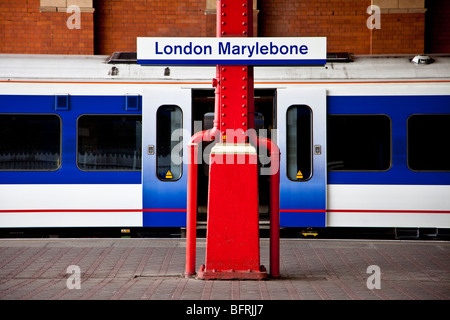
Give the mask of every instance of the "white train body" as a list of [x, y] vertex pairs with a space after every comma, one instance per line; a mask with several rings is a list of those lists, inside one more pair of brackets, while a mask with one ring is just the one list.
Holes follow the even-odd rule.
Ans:
[[[211, 80], [215, 75], [215, 67], [151, 67], [134, 64], [110, 64], [104, 56], [4, 55], [0, 56], [0, 125], [0, 178], [0, 228], [62, 227], [184, 227], [186, 216], [187, 151], [183, 152], [183, 164], [172, 164], [166, 149], [173, 145], [167, 135], [166, 125], [183, 130], [182, 143], [185, 147], [196, 126], [213, 102]], [[344, 63], [330, 62], [324, 67], [255, 67], [255, 101], [264, 120], [263, 128], [277, 130], [277, 142], [281, 149], [280, 218], [282, 227], [402, 227], [450, 228], [450, 159], [448, 155], [450, 144], [450, 57], [436, 56], [434, 63], [427, 65], [412, 64], [409, 57], [371, 57], [357, 56], [353, 62]], [[263, 212], [265, 199], [263, 194], [260, 199]], [[39, 139], [49, 142], [42, 145]]]

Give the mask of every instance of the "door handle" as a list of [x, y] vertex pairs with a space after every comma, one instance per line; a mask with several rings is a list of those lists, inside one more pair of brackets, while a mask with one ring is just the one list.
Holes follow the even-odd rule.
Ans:
[[321, 155], [322, 151], [321, 153], [321, 145], [314, 145], [314, 154], [317, 155]]

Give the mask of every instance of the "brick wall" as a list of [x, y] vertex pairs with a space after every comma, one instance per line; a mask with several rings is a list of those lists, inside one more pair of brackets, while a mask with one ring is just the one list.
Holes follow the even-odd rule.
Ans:
[[381, 29], [368, 29], [366, 23], [369, 16], [367, 9], [371, 2], [370, 0], [315, 0], [287, 1], [285, 5], [281, 5], [280, 1], [274, 0], [266, 0], [261, 2], [260, 11], [259, 34], [263, 36], [327, 36], [328, 52], [348, 51], [357, 54], [409, 54], [422, 53], [424, 49], [424, 39], [425, 17], [424, 11], [417, 8], [399, 7], [399, 0], [396, 1], [396, 7], [390, 8], [394, 1], [382, 1], [378, 3], [382, 8], [380, 19]]
[[271, 36], [275, 37], [286, 36], [300, 37], [303, 36], [327, 36], [327, 40], [328, 52], [347, 51], [355, 53], [368, 53], [370, 46], [370, 33], [366, 26], [366, 20], [368, 16], [365, 11], [370, 4], [370, 0], [313, 0], [289, 1], [285, 3], [275, 0], [266, 0], [260, 2], [259, 25], [259, 34], [263, 36]]
[[80, 14], [81, 29], [69, 29], [66, 23], [71, 14], [65, 12], [40, 12], [40, 0], [16, 0], [12, 1], [0, 0], [0, 53], [62, 54], [94, 54], [93, 13], [88, 13], [84, 12]]
[[425, 40], [424, 36], [425, 22], [424, 13], [390, 13], [381, 15], [381, 29], [372, 29], [373, 34], [372, 35], [373, 39], [372, 44], [372, 54], [419, 54], [424, 53]]
[[[212, 0], [48, 0], [0, 0], [0, 53], [43, 53], [66, 54], [110, 54], [115, 51], [136, 51], [136, 37], [178, 37], [214, 37], [216, 25], [215, 13]], [[257, 34], [262, 37], [273, 36], [277, 37], [324, 36], [328, 37], [328, 52], [346, 51], [358, 54], [413, 54], [425, 52], [425, 18], [427, 14], [427, 52], [450, 52], [450, 1], [445, 0], [389, 0], [262, 0], [257, 2]], [[64, 7], [73, 3], [82, 3], [91, 6], [91, 11], [81, 11], [81, 29], [67, 29], [66, 22], [69, 16]], [[369, 16], [366, 10], [372, 2], [381, 6], [381, 29], [368, 30], [366, 23]], [[425, 5], [430, 5], [430, 11], [425, 13]]]
[[206, 0], [155, 0], [151, 1], [139, 0], [132, 1], [116, 0], [104, 0], [100, 1], [94, 1], [95, 12], [95, 54], [110, 54], [116, 51], [136, 51], [136, 37], [192, 37], [215, 36], [215, 17], [207, 21], [207, 17], [204, 12], [206, 7]]

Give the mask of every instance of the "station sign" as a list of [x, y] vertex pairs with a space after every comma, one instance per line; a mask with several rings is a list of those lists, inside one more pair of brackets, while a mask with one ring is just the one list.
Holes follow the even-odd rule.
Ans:
[[326, 37], [266, 37], [262, 38], [254, 37], [236, 38], [232, 37], [210, 38], [195, 38], [189, 37], [182, 38], [137, 37], [137, 63], [143, 65], [267, 65], [326, 65]]

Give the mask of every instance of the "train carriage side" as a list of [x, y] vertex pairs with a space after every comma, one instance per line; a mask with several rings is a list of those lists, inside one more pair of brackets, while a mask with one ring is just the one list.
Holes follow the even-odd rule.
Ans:
[[[141, 181], [141, 132], [142, 120], [139, 108], [126, 108], [127, 101], [140, 97], [123, 95], [93, 95], [85, 90], [85, 94], [51, 94], [53, 89], [41, 88], [40, 94], [27, 94], [27, 90], [35, 84], [15, 84], [15, 90], [23, 91], [19, 94], [0, 94], [0, 226], [10, 228], [60, 227], [103, 227], [142, 226]], [[72, 92], [71, 84], [53, 84], [59, 92]]]
[[436, 88], [437, 93], [432, 93], [435, 83], [431, 81], [418, 84], [410, 84], [406, 90], [402, 89], [400, 84], [388, 84], [374, 87], [365, 96], [328, 96], [328, 103], [328, 216], [328, 226], [450, 228], [450, 155], [444, 151], [450, 142], [450, 96], [448, 87]]
[[[288, 90], [295, 93], [294, 101], [285, 101], [283, 89], [278, 90], [278, 114], [279, 144], [284, 157], [281, 166], [280, 224], [287, 227], [411, 227], [450, 228], [450, 155], [444, 151], [450, 142], [450, 86], [432, 80], [414, 83], [397, 80], [393, 81], [352, 82], [291, 85]], [[307, 99], [308, 91], [316, 97], [324, 93], [319, 90], [326, 89], [326, 114], [321, 113], [323, 108]], [[325, 189], [319, 183], [326, 184]], [[325, 159], [325, 176], [323, 169]]]
[[[157, 68], [134, 65], [107, 65], [101, 57], [77, 60], [71, 67], [62, 63], [49, 75], [53, 62], [32, 55], [5, 61], [3, 54], [0, 63], [5, 67], [0, 75], [0, 146], [0, 226], [4, 228], [67, 227], [184, 227], [186, 211], [187, 143], [191, 135], [203, 127], [214, 104], [214, 96], [210, 84], [215, 68], [189, 68], [181, 67]], [[280, 222], [283, 227], [419, 227], [450, 228], [450, 160], [445, 150], [450, 140], [450, 75], [448, 69], [450, 58], [442, 57], [429, 66], [414, 66], [404, 57], [400, 66], [393, 59], [361, 58], [350, 64], [330, 64], [325, 68], [255, 68], [255, 83], [258, 118], [262, 129], [277, 129], [278, 143], [281, 149]], [[263, 218], [268, 204], [266, 177], [261, 169], [260, 211]], [[200, 198], [208, 189], [199, 185], [199, 216], [207, 204]], [[30, 64], [40, 60], [42, 66], [25, 70], [20, 66]], [[199, 179], [205, 185], [207, 169]], [[118, 74], [110, 73], [114, 66]], [[44, 77], [39, 70], [47, 70]]]

